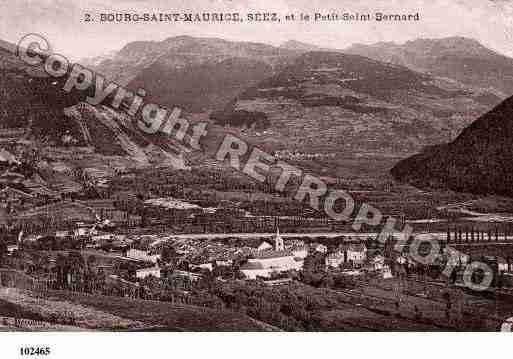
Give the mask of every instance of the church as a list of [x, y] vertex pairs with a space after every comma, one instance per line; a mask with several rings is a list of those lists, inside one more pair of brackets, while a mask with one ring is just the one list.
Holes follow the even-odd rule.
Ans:
[[284, 241], [279, 232], [278, 228], [276, 234], [273, 239], [274, 246], [264, 241], [252, 254], [245, 264], [242, 265], [240, 269], [247, 279], [257, 279], [257, 277], [268, 278], [274, 273], [280, 273], [292, 270], [301, 270], [303, 266], [303, 258], [295, 257], [292, 251], [285, 249]]

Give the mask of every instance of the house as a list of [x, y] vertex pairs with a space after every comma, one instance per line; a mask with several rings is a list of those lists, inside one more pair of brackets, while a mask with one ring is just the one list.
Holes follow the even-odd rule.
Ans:
[[258, 246], [256, 250], [259, 251], [272, 250], [273, 248], [273, 246], [269, 243], [265, 241], [261, 241], [263, 242]]
[[104, 241], [112, 241], [114, 237], [115, 236], [111, 233], [99, 233], [92, 236], [91, 235], [91, 239], [93, 242], [97, 242], [100, 243]]
[[366, 259], [367, 257], [367, 249], [364, 244], [360, 243], [350, 243], [346, 250], [346, 261], [351, 263], [354, 265], [362, 265]]
[[136, 270], [136, 278], [141, 279], [145, 278], [149, 276], [153, 276], [160, 279], [161, 273], [160, 267], [156, 266], [154, 267], [139, 269]]
[[303, 261], [296, 259], [292, 253], [288, 251], [283, 251], [277, 252], [273, 251], [267, 255], [258, 256], [254, 258], [248, 258], [247, 262], [241, 266], [240, 271], [249, 279], [255, 279], [258, 277], [262, 277], [269, 278], [272, 273], [276, 273], [285, 272], [291, 270], [301, 270], [303, 266]]
[[295, 258], [305, 259], [308, 255], [308, 247], [304, 246], [300, 246], [302, 247], [294, 247], [290, 249], [290, 250]]
[[324, 254], [327, 253], [328, 249], [325, 245], [317, 243], [313, 243], [311, 247], [313, 251], [319, 252]]
[[29, 234], [23, 238], [24, 241], [33, 242], [34, 242], [42, 238], [46, 237], [45, 235], [41, 234]]
[[345, 243], [340, 245], [337, 251], [327, 256], [327, 265], [334, 267], [339, 267], [343, 263], [348, 263], [354, 267], [361, 267], [365, 262], [367, 258], [367, 249], [364, 244], [360, 243]]
[[19, 248], [17, 244], [9, 244], [11, 245], [7, 245], [7, 251], [8, 255], [12, 255], [14, 253], [19, 250]]
[[281, 278], [277, 279], [274, 279], [264, 280], [264, 284], [271, 287], [275, 286], [279, 286], [288, 284], [292, 282], [292, 278]]
[[77, 237], [88, 236], [97, 234], [95, 227], [81, 222], [77, 222], [77, 229], [76, 227], [73, 234]]
[[385, 267], [385, 260], [384, 256], [380, 255], [377, 255], [371, 259], [370, 262], [371, 266], [373, 270], [383, 270]]
[[393, 275], [391, 271], [390, 266], [386, 265], [385, 264], [382, 271], [383, 277], [383, 279], [388, 279], [393, 277]]
[[510, 270], [510, 266], [508, 262], [501, 258], [498, 258], [497, 263], [497, 268], [498, 272], [507, 272]]
[[126, 252], [126, 257], [133, 259], [149, 262], [156, 263], [160, 257], [160, 255], [158, 254], [149, 254], [148, 251], [139, 249], [131, 248]]
[[185, 278], [193, 282], [198, 280], [202, 278], [203, 276], [200, 274], [187, 271], [179, 270], [175, 270], [172, 272], [172, 276], [175, 277], [180, 277]]
[[213, 264], [211, 263], [201, 263], [203, 264], [194, 265], [196, 264], [192, 264], [189, 266], [193, 269], [204, 269], [210, 271], [214, 270], [213, 269]]
[[408, 260], [405, 256], [401, 255], [400, 255], [396, 258], [395, 262], [401, 265], [405, 264], [409, 261]]
[[341, 251], [337, 251], [327, 255], [325, 260], [327, 268], [328, 267], [335, 268], [339, 268], [344, 262], [345, 264], [345, 255], [346, 254]]
[[447, 265], [455, 266], [462, 265], [467, 263], [471, 260], [470, 259], [469, 255], [466, 254], [458, 251], [450, 247], [446, 247], [444, 250], [444, 255], [446, 256], [447, 260]]
[[55, 237], [58, 238], [66, 238], [70, 236], [70, 235], [69, 231], [63, 230], [57, 230], [55, 233]]
[[256, 262], [248, 262], [244, 264], [240, 267], [241, 274], [242, 272], [245, 277], [245, 278], [249, 280], [254, 280], [258, 278], [256, 277], [261, 277], [268, 278], [270, 277], [273, 270], [263, 267], [265, 266], [260, 263]]
[[395, 262], [398, 264], [403, 265], [410, 267], [412, 266], [416, 266], [418, 263], [413, 257], [408, 254], [400, 254], [395, 258]]
[[233, 264], [233, 260], [231, 259], [219, 259], [215, 261], [215, 262], [217, 266], [231, 266]]

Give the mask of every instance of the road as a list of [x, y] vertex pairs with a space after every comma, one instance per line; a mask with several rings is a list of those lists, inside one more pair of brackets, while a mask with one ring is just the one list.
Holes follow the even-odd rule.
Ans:
[[[169, 238], [182, 239], [221, 239], [237, 237], [238, 238], [273, 238], [277, 233], [195, 233], [193, 234], [169, 234]], [[375, 232], [316, 232], [312, 233], [280, 233], [281, 238], [319, 238], [323, 237], [328, 238], [334, 238], [344, 236], [353, 239], [366, 240], [369, 236], [374, 238], [379, 234]], [[440, 233], [431, 233], [431, 235], [436, 236], [442, 240], [446, 240], [446, 233]]]

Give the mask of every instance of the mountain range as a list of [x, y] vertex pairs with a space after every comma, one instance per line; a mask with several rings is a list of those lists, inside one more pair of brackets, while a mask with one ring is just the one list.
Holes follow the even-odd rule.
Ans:
[[[159, 42], [153, 41], [138, 41], [129, 43], [115, 54], [110, 53], [104, 61], [99, 61], [94, 69], [116, 82], [134, 89], [141, 87], [145, 89], [152, 100], [159, 101], [168, 106], [176, 105], [195, 112], [219, 110], [228, 100], [259, 81], [276, 74], [291, 64], [302, 54], [313, 51], [334, 52], [359, 55], [382, 62], [400, 65], [414, 71], [426, 74], [432, 77], [454, 80], [463, 85], [484, 90], [501, 99], [513, 94], [513, 60], [489, 49], [472, 39], [457, 37], [438, 39], [419, 39], [402, 44], [388, 43], [379, 43], [372, 45], [354, 45], [346, 49], [331, 49], [292, 40], [288, 41], [277, 47], [266, 44], [246, 42], [236, 42], [213, 38], [201, 38], [186, 36], [176, 36]], [[96, 57], [92, 62], [98, 62]]]
[[112, 80], [122, 85], [127, 85], [140, 74], [142, 70], [153, 65], [165, 66], [170, 69], [183, 69], [191, 66], [214, 63], [218, 63], [231, 58], [244, 58], [262, 62], [276, 68], [287, 63], [289, 58], [298, 54], [298, 50], [277, 47], [267, 44], [248, 42], [235, 42], [222, 39], [185, 36], [178, 36], [169, 38], [159, 42], [155, 41], [135, 41], [127, 44], [111, 58], [101, 62], [95, 69]]
[[449, 37], [440, 39], [420, 39], [409, 41], [403, 44], [398, 44], [391, 42], [383, 42], [371, 45], [356, 44], [344, 50], [345, 52], [364, 56], [384, 62], [388, 62], [405, 66], [413, 70], [430, 74], [436, 76], [454, 79], [465, 84], [490, 89], [501, 92], [503, 97], [513, 96], [513, 59], [505, 56], [485, 47], [476, 40], [462, 37]]
[[[347, 50], [331, 50], [290, 40], [279, 47], [258, 43], [229, 41], [221, 39], [179, 36], [160, 41], [139, 41], [129, 43], [119, 51], [104, 58], [93, 59], [88, 63], [108, 78], [133, 89], [144, 88], [147, 93], [146, 99], [169, 107], [179, 106], [197, 119], [210, 121], [214, 133], [224, 127], [255, 143], [262, 143], [270, 152], [297, 151], [331, 158], [329, 168], [337, 175], [344, 175], [345, 167], [340, 163], [347, 160], [364, 163], [365, 158], [382, 159], [385, 167], [428, 146], [451, 140], [468, 124], [505, 98], [503, 91], [471, 78], [440, 76], [419, 66], [380, 59], [354, 54], [356, 46]], [[133, 163], [144, 165], [157, 161], [172, 162], [167, 156], [170, 150], [176, 155], [184, 152], [179, 144], [141, 135], [126, 114], [104, 106], [91, 106], [82, 102], [80, 94], [62, 94], [60, 83], [46, 79], [31, 79], [7, 50], [0, 54], [3, 74], [0, 89], [8, 95], [1, 98], [3, 128], [29, 128], [32, 135], [55, 146], [64, 146], [63, 138], [74, 138], [74, 145], [91, 148], [101, 158], [128, 158]], [[453, 55], [468, 59], [469, 54], [488, 63], [494, 59], [505, 64], [507, 60], [473, 41], [465, 39]], [[429, 48], [425, 56], [431, 58], [438, 50], [442, 59], [449, 50], [449, 45]], [[436, 40], [453, 44], [455, 39]], [[366, 171], [363, 164], [356, 171]], [[445, 64], [426, 60], [430, 64]], [[419, 49], [417, 57], [423, 56]]]
[[[255, 130], [244, 131], [247, 136], [265, 143], [266, 148], [277, 151], [294, 151], [323, 154], [336, 153], [335, 160], [342, 158], [363, 159], [367, 157], [380, 158], [402, 158], [419, 151], [426, 146], [450, 140], [475, 118], [499, 102], [501, 98], [485, 90], [467, 86], [453, 80], [443, 79], [411, 70], [403, 66], [377, 61], [365, 57], [337, 52], [308, 52], [299, 56], [289, 65], [276, 74], [261, 81], [258, 85], [248, 88], [227, 105], [222, 111], [212, 113], [211, 118], [218, 123], [236, 126], [242, 112], [243, 117], [256, 119]], [[344, 175], [343, 166], [339, 166], [338, 175]], [[243, 121], [239, 126], [252, 127]]]
[[[286, 118], [292, 114], [307, 127], [320, 130], [334, 124], [328, 118], [338, 118], [340, 128], [331, 131], [346, 131], [347, 127], [368, 133], [368, 137], [359, 135], [363, 147], [378, 148], [385, 142], [399, 149], [404, 143], [403, 152], [410, 152], [452, 137], [474, 118], [498, 103], [506, 96], [499, 89], [477, 86], [471, 81], [442, 77], [407, 66], [390, 64], [379, 59], [370, 60], [371, 56], [354, 56], [356, 46], [346, 50], [332, 50], [296, 41], [288, 41], [279, 47], [263, 44], [225, 41], [221, 39], [178, 36], [159, 42], [130, 42], [112, 58], [99, 63], [96, 70], [133, 89], [144, 88], [148, 94], [146, 99], [170, 106], [179, 106], [189, 112], [204, 113], [215, 111], [222, 113], [220, 124], [235, 124], [229, 119], [232, 110], [263, 112], [266, 117]], [[258, 97], [255, 91], [261, 94], [274, 82], [279, 82], [288, 76], [297, 77], [294, 91], [301, 92], [304, 98], [294, 105], [290, 103], [281, 110], [271, 109], [256, 109], [245, 105], [250, 97]], [[463, 39], [459, 52], [465, 59], [468, 53], [487, 57], [493, 52], [470, 40]], [[279, 102], [284, 91], [268, 91], [263, 98]], [[311, 82], [305, 76], [305, 61], [310, 62], [308, 71], [315, 70], [319, 78]], [[324, 112], [331, 112], [323, 124], [317, 123], [317, 117]], [[301, 118], [302, 107], [309, 108], [312, 114], [309, 118]], [[283, 137], [298, 129], [293, 126], [288, 131], [282, 123]], [[439, 40], [447, 43], [446, 50], [454, 42], [453, 38]], [[379, 129], [382, 124], [390, 130], [380, 136]], [[291, 101], [291, 85], [284, 97]], [[324, 59], [331, 69], [322, 69]], [[324, 97], [320, 103], [313, 96]], [[430, 56], [437, 52], [434, 48], [429, 51]], [[351, 99], [360, 103], [344, 103]], [[231, 114], [236, 118], [241, 112]], [[309, 57], [311, 51], [317, 54]], [[289, 145], [290, 141], [280, 142]]]

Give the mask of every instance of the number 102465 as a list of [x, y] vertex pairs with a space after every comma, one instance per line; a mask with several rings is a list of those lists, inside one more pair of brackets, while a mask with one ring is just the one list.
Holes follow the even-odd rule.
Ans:
[[22, 347], [21, 346], [20, 351], [21, 356], [45, 356], [49, 355], [51, 351], [49, 347]]

